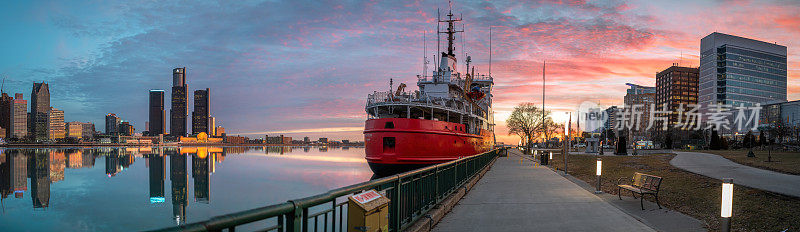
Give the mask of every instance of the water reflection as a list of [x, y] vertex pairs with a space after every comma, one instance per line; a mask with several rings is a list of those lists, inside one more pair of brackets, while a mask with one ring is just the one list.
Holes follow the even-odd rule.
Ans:
[[[3, 210], [0, 216], [0, 224], [10, 225], [11, 230], [37, 228], [44, 230], [57, 230], [60, 222], [65, 226], [73, 225], [60, 218], [66, 215], [82, 218], [82, 224], [95, 226], [91, 230], [113, 230], [116, 223], [126, 230], [142, 230], [202, 220], [216, 215], [244, 210], [319, 193], [325, 190], [365, 181], [372, 175], [363, 158], [363, 148], [346, 149], [331, 147], [268, 147], [165, 147], [58, 149], [7, 149], [0, 153], [0, 197]], [[117, 207], [118, 221], [92, 220], [106, 216], [93, 210]], [[226, 169], [222, 167], [222, 177], [216, 178], [222, 186], [213, 186], [214, 174], [226, 158], [234, 163]], [[159, 213], [163, 208], [172, 206], [171, 224], [164, 224], [162, 220], [150, 220], [154, 217], [168, 219], [169, 212]], [[36, 224], [41, 218], [30, 212], [35, 211], [54, 216], [42, 218], [54, 220], [46, 223]], [[32, 200], [25, 211], [21, 201], [28, 197]], [[94, 167], [97, 159], [104, 161], [104, 166]], [[212, 190], [216, 191], [216, 204], [212, 204]], [[138, 188], [139, 183], [148, 184], [148, 188]], [[250, 154], [231, 158], [230, 154]], [[118, 206], [108, 206], [107, 202], [113, 202]], [[135, 194], [133, 198], [125, 197], [131, 193]], [[189, 182], [189, 170], [193, 180]], [[169, 182], [165, 181], [169, 171]], [[131, 221], [125, 222], [127, 217], [131, 217]], [[143, 199], [145, 205], [138, 205]], [[189, 207], [194, 213], [187, 212]], [[190, 193], [193, 200], [189, 202]]]

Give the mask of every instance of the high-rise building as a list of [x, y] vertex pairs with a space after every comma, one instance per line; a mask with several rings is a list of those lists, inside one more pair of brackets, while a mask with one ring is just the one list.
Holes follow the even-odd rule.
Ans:
[[129, 123], [131, 122], [126, 121], [122, 121], [119, 125], [119, 133], [120, 135], [129, 136], [133, 136], [135, 132], [134, 126]]
[[64, 111], [51, 107], [49, 115], [49, 120], [47, 125], [48, 131], [48, 139], [52, 140], [61, 139], [65, 138], [66, 134], [66, 127], [64, 119]]
[[198, 134], [202, 132], [209, 133], [210, 106], [210, 102], [209, 89], [207, 88], [204, 90], [196, 90], [194, 93], [194, 110], [192, 114], [192, 134]]
[[214, 136], [212, 135], [216, 135], [216, 118], [214, 117], [209, 117], [209, 130], [208, 134]]
[[31, 97], [31, 107], [29, 121], [29, 133], [37, 140], [44, 140], [48, 139], [49, 135], [48, 127], [50, 107], [50, 98], [49, 85], [43, 82], [39, 83], [34, 82], [33, 85]]
[[215, 129], [216, 136], [220, 136], [220, 137], [224, 135], [225, 135], [225, 128], [221, 126], [217, 126]]
[[105, 126], [105, 130], [107, 135], [114, 135], [118, 133], [119, 133], [119, 125], [121, 121], [122, 120], [113, 113], [110, 113], [106, 115]]
[[[632, 122], [636, 122], [630, 127], [626, 126], [625, 129], [629, 134], [630, 138], [627, 142], [631, 143], [642, 140], [649, 140], [649, 134], [646, 129], [649, 122], [650, 106], [655, 103], [655, 87], [643, 86], [629, 83], [625, 83], [630, 87], [625, 95], [624, 100], [625, 107], [630, 108], [624, 110], [636, 113], [641, 113], [639, 116], [633, 115], [631, 118]], [[632, 108], [636, 106], [636, 110]]]
[[22, 93], [16, 93], [12, 104], [10, 110], [10, 127], [8, 130], [11, 138], [25, 138], [28, 134], [28, 122], [27, 101], [23, 99]]
[[614, 130], [616, 126], [616, 118], [618, 110], [619, 110], [617, 106], [612, 106], [605, 109], [605, 113], [607, 117], [606, 121], [604, 122], [604, 126], [605, 130]]
[[173, 71], [173, 81], [171, 105], [172, 108], [170, 112], [170, 135], [177, 136], [186, 136], [187, 132], [186, 124], [186, 120], [188, 116], [188, 87], [186, 83], [186, 67], [181, 68], [175, 68]]
[[712, 103], [721, 104], [752, 106], [756, 104], [774, 101], [787, 101], [787, 47], [781, 45], [730, 35], [715, 32], [701, 39], [701, 53], [699, 85], [699, 103], [705, 106]]
[[[698, 103], [698, 84], [699, 68], [682, 67], [677, 64], [673, 64], [672, 66], [656, 74], [656, 111], [663, 110], [665, 105], [667, 110], [674, 113], [668, 115], [660, 114], [656, 116], [663, 117], [668, 117], [667, 130], [675, 127], [676, 123], [688, 121], [685, 114], [680, 119], [677, 110], [682, 106], [684, 112], [689, 110], [689, 104], [693, 105]], [[657, 121], [655, 127], [656, 131], [663, 131], [663, 121]], [[688, 127], [684, 128], [688, 130]]]
[[306, 136], [305, 138], [304, 136], [303, 142], [307, 144], [310, 143], [310, 138]]
[[161, 134], [165, 134], [166, 126], [165, 112], [164, 103], [164, 97], [165, 93], [164, 90], [150, 90], [149, 95], [149, 124], [147, 129], [151, 136], [156, 136]]
[[12, 137], [12, 133], [10, 129], [10, 124], [12, 115], [11, 114], [12, 105], [14, 99], [10, 96], [3, 92], [0, 96], [0, 128], [6, 129], [6, 133], [4, 136], [8, 138]]
[[67, 137], [72, 138], [79, 139], [83, 138], [83, 124], [85, 123], [74, 121], [76, 122], [68, 122], [67, 125]]

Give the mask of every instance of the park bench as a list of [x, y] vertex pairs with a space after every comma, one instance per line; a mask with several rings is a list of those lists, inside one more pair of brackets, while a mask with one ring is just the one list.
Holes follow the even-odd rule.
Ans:
[[[632, 179], [624, 177], [620, 178], [617, 183], [618, 187], [618, 196], [621, 201], [621, 196], [622, 188], [631, 192], [635, 200], [636, 198], [635, 194], [640, 194], [640, 205], [644, 211], [643, 201], [644, 195], [653, 195], [655, 198], [655, 200], [660, 209], [662, 208], [658, 200], [658, 194], [662, 180], [662, 178], [657, 176], [636, 172]], [[631, 184], [622, 184], [622, 181], [626, 179], [631, 180]]]

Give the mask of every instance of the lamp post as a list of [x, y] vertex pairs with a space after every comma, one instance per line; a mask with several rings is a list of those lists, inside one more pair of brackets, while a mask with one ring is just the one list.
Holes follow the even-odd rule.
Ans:
[[729, 232], [731, 223], [730, 219], [732, 216], [732, 211], [733, 189], [733, 179], [729, 178], [724, 178], [722, 185], [721, 219], [720, 226], [720, 230], [723, 232]]
[[595, 193], [596, 194], [600, 194], [602, 193], [601, 188], [601, 182], [602, 166], [602, 162], [601, 158], [597, 158], [596, 165], [597, 186]]

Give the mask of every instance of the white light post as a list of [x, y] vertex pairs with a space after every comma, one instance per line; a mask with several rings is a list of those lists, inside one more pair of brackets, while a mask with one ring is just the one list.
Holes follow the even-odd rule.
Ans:
[[729, 232], [731, 223], [730, 219], [732, 216], [732, 211], [733, 189], [733, 178], [724, 178], [722, 183], [721, 212], [721, 221], [720, 226], [722, 232]]
[[601, 188], [601, 182], [602, 166], [602, 162], [601, 158], [597, 158], [596, 165], [597, 186], [595, 193], [598, 194], [602, 193]]

